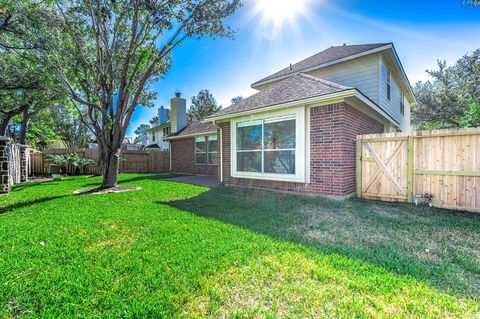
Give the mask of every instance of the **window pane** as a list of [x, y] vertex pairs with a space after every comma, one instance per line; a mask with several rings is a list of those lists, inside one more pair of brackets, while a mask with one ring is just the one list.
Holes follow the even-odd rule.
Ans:
[[258, 152], [237, 152], [237, 171], [246, 172], [261, 172], [261, 152], [257, 151]]
[[237, 142], [237, 150], [256, 150], [261, 149], [261, 137], [262, 139], [261, 133], [262, 129], [261, 128], [261, 121], [254, 121], [256, 122], [238, 123], [236, 131], [237, 138], [236, 136]]
[[264, 169], [265, 173], [288, 174], [295, 174], [295, 151], [264, 151]]
[[291, 119], [293, 120], [288, 120], [269, 123], [264, 123], [264, 149], [290, 149], [295, 148], [295, 119]]
[[206, 151], [206, 146], [205, 137], [200, 137], [202, 138], [196, 138], [195, 141], [195, 152], [198, 153], [205, 153]]
[[206, 162], [206, 154], [204, 153], [197, 153], [199, 154], [195, 154], [195, 164], [205, 164]]
[[208, 164], [215, 165], [217, 164], [217, 153], [208, 153]]
[[217, 150], [217, 140], [211, 140], [209, 136], [208, 143], [208, 152], [216, 152]]

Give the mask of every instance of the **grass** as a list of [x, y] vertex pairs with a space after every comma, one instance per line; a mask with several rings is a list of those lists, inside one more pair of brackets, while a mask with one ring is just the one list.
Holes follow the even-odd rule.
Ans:
[[376, 317], [381, 318], [418, 317], [427, 318], [480, 318], [480, 215], [401, 205], [391, 205], [356, 201], [336, 202], [319, 199], [229, 188], [208, 189], [203, 187], [169, 182], [166, 175], [145, 175], [123, 174], [121, 178], [122, 186], [142, 186], [140, 191], [100, 195], [72, 195], [74, 190], [96, 186], [100, 180], [80, 177], [40, 184], [18, 185], [12, 194], [0, 197], [0, 317], [78, 317], [82, 318], [183, 317], [245, 318], [306, 317]]

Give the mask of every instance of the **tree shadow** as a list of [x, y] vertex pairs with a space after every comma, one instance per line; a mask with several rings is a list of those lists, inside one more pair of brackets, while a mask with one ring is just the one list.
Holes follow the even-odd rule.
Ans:
[[[121, 184], [135, 182], [149, 180], [155, 181], [156, 180], [164, 180], [177, 177], [184, 176], [188, 176], [183, 174], [161, 173], [154, 173], [152, 174], [142, 174], [137, 176], [126, 178], [122, 178], [122, 174], [118, 175], [120, 176], [118, 183]], [[97, 186], [102, 182], [98, 181], [100, 182], [90, 183], [84, 184], [84, 186]]]
[[360, 201], [361, 200], [338, 201], [264, 191], [223, 187], [218, 187], [191, 198], [166, 202], [156, 202], [201, 216], [248, 229], [278, 239], [293, 242], [331, 254], [337, 254], [378, 266], [400, 275], [409, 275], [427, 284], [452, 294], [480, 297], [480, 283], [477, 278], [480, 273], [478, 242], [480, 225], [480, 216], [475, 214], [407, 205]]
[[13, 204], [2, 207], [0, 207], [0, 214], [4, 214], [12, 211], [26, 207], [30, 207], [39, 204], [66, 197], [71, 195], [57, 195], [59, 196], [44, 197], [33, 200], [22, 202], [17, 202]]

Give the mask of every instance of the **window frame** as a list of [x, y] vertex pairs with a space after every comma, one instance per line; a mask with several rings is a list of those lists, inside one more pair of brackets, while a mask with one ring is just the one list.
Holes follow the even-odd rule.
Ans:
[[[308, 135], [306, 125], [307, 121], [305, 117], [306, 112], [304, 106], [301, 107], [291, 108], [279, 111], [258, 113], [258, 114], [236, 118], [231, 120], [230, 122], [231, 164], [230, 166], [231, 176], [235, 178], [242, 178], [266, 180], [280, 181], [303, 182], [307, 182], [306, 171], [306, 166], [308, 153], [306, 139]], [[262, 171], [264, 171], [264, 151], [263, 147], [264, 141], [264, 119], [268, 120], [284, 118], [287, 120], [290, 117], [295, 119], [295, 174], [281, 174], [273, 173], [251, 172], [237, 171], [237, 123], [262, 120], [262, 149], [260, 151], [262, 155], [261, 163]]]
[[[194, 139], [194, 151], [194, 155], [193, 153], [194, 159], [194, 165], [205, 166], [217, 166], [218, 164], [218, 150], [212, 151], [209, 150], [209, 145], [208, 140], [209, 142], [209, 137], [214, 136], [218, 142], [218, 138], [217, 134], [209, 134], [207, 135], [196, 136], [192, 139]], [[197, 152], [197, 149], [196, 145], [197, 141], [198, 138], [202, 138], [204, 143], [205, 143], [205, 151], [203, 152]], [[209, 154], [217, 154], [217, 163], [211, 164], [208, 163], [208, 158]], [[197, 154], [204, 154], [205, 156], [205, 162], [199, 163], [197, 161]]]
[[403, 117], [405, 114], [405, 97], [403, 91], [401, 91], [400, 96], [400, 113]]
[[391, 101], [391, 72], [389, 68], [387, 67], [386, 86], [386, 92], [388, 101]]

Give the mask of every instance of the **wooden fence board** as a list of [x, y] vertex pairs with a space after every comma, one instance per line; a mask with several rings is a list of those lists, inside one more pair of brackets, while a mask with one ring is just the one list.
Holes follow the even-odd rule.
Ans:
[[[357, 189], [361, 189], [359, 196], [380, 200], [391, 201], [412, 201], [413, 195], [429, 193], [434, 196], [434, 205], [444, 207], [476, 211], [480, 211], [480, 128], [475, 129], [455, 129], [413, 132], [408, 134], [402, 133], [392, 133], [357, 136], [357, 166], [360, 172], [357, 176]], [[392, 160], [388, 157], [403, 140], [409, 145]], [[378, 157], [384, 161], [380, 176], [378, 176]], [[406, 200], [402, 198], [403, 193], [399, 191], [399, 187], [406, 188]], [[369, 149], [379, 155], [373, 162]]]
[[[169, 153], [160, 151], [121, 151], [119, 169], [120, 173], [156, 173], [169, 171]], [[80, 149], [75, 151], [66, 149], [52, 149], [41, 152], [33, 153], [30, 154], [29, 175], [43, 175], [48, 174], [48, 168], [49, 164], [45, 160], [45, 156], [49, 154], [62, 155], [75, 153], [82, 157], [88, 158], [93, 160], [97, 160], [97, 150], [93, 149]], [[96, 171], [96, 164], [89, 165], [80, 171], [81, 174], [94, 174]], [[69, 164], [66, 168], [67, 174], [75, 174], [75, 168]]]

